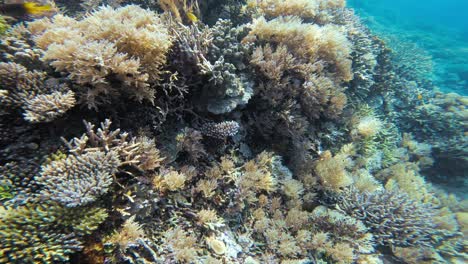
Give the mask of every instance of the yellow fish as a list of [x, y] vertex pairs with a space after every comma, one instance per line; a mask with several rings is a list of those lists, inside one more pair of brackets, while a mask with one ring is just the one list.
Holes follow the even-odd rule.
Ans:
[[423, 98], [422, 94], [418, 94], [417, 98], [418, 100], [422, 100]]
[[0, 4], [0, 13], [7, 16], [16, 17], [20, 17], [28, 15], [38, 15], [42, 14], [46, 12], [52, 11], [52, 6], [48, 4], [44, 5], [32, 2], [23, 2], [25, 3], [4, 4]]
[[198, 22], [198, 18], [197, 17], [192, 11], [188, 11], [186, 14], [187, 17], [189, 21], [192, 21], [190, 22], [194, 23]]

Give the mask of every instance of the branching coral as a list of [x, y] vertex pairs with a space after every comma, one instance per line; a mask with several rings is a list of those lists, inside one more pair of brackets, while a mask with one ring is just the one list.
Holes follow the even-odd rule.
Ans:
[[321, 62], [324, 68], [329, 69], [331, 74], [334, 74], [338, 81], [348, 81], [352, 79], [351, 70], [351, 62], [348, 58], [351, 52], [351, 46], [345, 35], [341, 31], [339, 27], [332, 25], [327, 25], [322, 27], [312, 24], [303, 23], [298, 17], [279, 17], [269, 21], [262, 17], [257, 19], [253, 22], [251, 31], [244, 41], [248, 42], [259, 41], [264, 41], [286, 45], [290, 51], [298, 58], [305, 59], [313, 63], [317, 62]]
[[18, 107], [23, 109], [23, 113], [24, 119], [30, 122], [49, 122], [63, 115], [68, 110], [75, 106], [76, 101], [74, 92], [70, 90], [67, 86], [59, 83], [54, 79], [47, 79], [46, 72], [33, 71], [29, 71], [22, 65], [15, 63], [2, 63], [0, 65], [0, 103], [6, 107]]
[[433, 219], [435, 212], [433, 208], [430, 204], [424, 204], [411, 199], [405, 194], [392, 191], [380, 191], [372, 193], [360, 193], [352, 189], [345, 192], [341, 198], [339, 205], [339, 209], [352, 216], [364, 222], [374, 236], [376, 242], [381, 245], [408, 246], [422, 245], [431, 246], [432, 236], [440, 233], [431, 219]]
[[416, 140], [432, 145], [436, 166], [439, 170], [443, 170], [445, 175], [448, 172], [454, 174], [463, 174], [468, 167], [468, 163], [466, 150], [468, 149], [468, 141], [466, 135], [468, 124], [466, 120], [468, 102], [467, 97], [452, 93], [446, 94], [438, 93], [426, 103], [417, 106], [409, 112], [404, 119], [407, 124], [404, 124], [407, 130], [411, 131]]
[[92, 232], [108, 215], [102, 210], [69, 210], [53, 204], [29, 204], [16, 208], [0, 208], [0, 237], [3, 244], [0, 250], [1, 255], [0, 262], [5, 263], [38, 263], [64, 261], [68, 261], [68, 255], [82, 249], [82, 244], [78, 237]]
[[121, 133], [120, 129], [112, 130], [110, 128], [112, 122], [108, 119], [101, 123], [101, 127], [95, 130], [95, 126], [91, 123], [85, 122], [87, 132], [79, 138], [74, 138], [69, 141], [64, 140], [70, 152], [75, 155], [80, 155], [99, 150], [106, 153], [111, 152], [115, 152], [119, 158], [120, 161], [119, 166], [127, 165], [134, 166], [142, 170], [152, 170], [159, 167], [163, 159], [156, 148], [154, 140], [145, 137], [133, 138], [129, 138], [128, 133]]
[[[319, 234], [323, 232], [327, 233], [327, 240], [337, 243], [344, 243], [353, 249], [353, 254], [366, 253], [372, 253], [374, 250], [373, 236], [361, 220], [348, 216], [337, 211], [328, 209], [322, 206], [315, 208], [312, 214], [312, 228]], [[340, 260], [335, 258], [338, 262]]]
[[87, 204], [94, 201], [100, 196], [108, 191], [109, 186], [113, 183], [113, 175], [117, 170], [119, 162], [117, 153], [112, 151], [107, 153], [98, 151], [96, 152], [87, 153], [77, 156], [71, 155], [64, 159], [53, 162], [43, 167], [40, 177], [36, 177], [36, 181], [44, 187], [41, 192], [43, 196], [69, 207], [73, 207]]
[[68, 73], [70, 78], [82, 86], [80, 93], [81, 98], [90, 107], [94, 107], [103, 102], [114, 93], [123, 93], [139, 101], [144, 99], [154, 102], [155, 96], [155, 90], [150, 86], [158, 81], [161, 71], [161, 67], [165, 64], [166, 56], [172, 41], [168, 31], [157, 14], [133, 5], [129, 5], [121, 8], [115, 9], [108, 7], [103, 7], [81, 20], [76, 20], [62, 15], [58, 15], [51, 19], [46, 18], [29, 23], [28, 28], [32, 35], [37, 46], [45, 51], [43, 59], [48, 62], [58, 71]]

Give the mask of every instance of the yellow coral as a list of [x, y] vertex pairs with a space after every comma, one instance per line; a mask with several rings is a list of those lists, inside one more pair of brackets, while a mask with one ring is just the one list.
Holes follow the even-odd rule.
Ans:
[[216, 211], [211, 209], [202, 209], [197, 213], [197, 217], [199, 221], [200, 224], [211, 229], [215, 229], [215, 228], [223, 226], [223, 219], [219, 217], [218, 216]]
[[338, 26], [332, 25], [326, 25], [322, 27], [318, 25], [303, 23], [299, 17], [289, 16], [291, 17], [278, 17], [268, 22], [263, 16], [254, 20], [252, 24], [252, 29], [243, 41], [252, 42], [256, 40], [282, 44], [288, 47], [289, 51], [298, 58], [307, 60], [312, 63], [322, 60], [334, 65], [336, 69], [336, 76], [338, 80], [348, 81], [352, 79], [351, 64], [349, 57], [351, 53], [351, 44]]
[[112, 236], [107, 239], [107, 242], [111, 243], [118, 244], [121, 250], [125, 250], [131, 243], [135, 243], [135, 241], [139, 238], [140, 238], [144, 237], [144, 233], [142, 227], [136, 222], [135, 221], [135, 216], [133, 216], [128, 219], [125, 222], [120, 231], [116, 231]]
[[90, 84], [95, 88], [89, 91], [85, 99], [90, 107], [95, 107], [100, 102], [94, 98], [101, 94], [117, 93], [115, 85], [111, 87], [109, 83], [109, 78], [112, 74], [120, 81], [125, 91], [138, 101], [145, 100], [154, 101], [155, 91], [150, 88], [150, 84], [158, 81], [162, 66], [166, 61], [166, 55], [172, 43], [168, 29], [162, 22], [157, 14], [134, 5], [128, 5], [121, 8], [102, 7], [81, 20], [77, 20], [61, 15], [56, 15], [52, 19], [46, 18], [30, 22], [28, 28], [34, 39], [37, 46], [44, 50], [44, 60], [48, 61], [58, 71], [70, 73], [70, 78], [79, 84]]
[[210, 249], [213, 250], [214, 253], [218, 255], [223, 255], [226, 253], [227, 249], [227, 248], [224, 242], [220, 240], [213, 236], [206, 238], [206, 242]]
[[346, 170], [346, 167], [349, 165], [348, 156], [343, 154], [338, 154], [333, 157], [330, 151], [325, 151], [321, 156], [319, 160], [316, 161], [315, 166], [315, 173], [319, 178], [324, 188], [329, 190], [336, 191], [340, 191], [340, 187], [341, 188], [351, 185], [353, 182], [352, 178]]

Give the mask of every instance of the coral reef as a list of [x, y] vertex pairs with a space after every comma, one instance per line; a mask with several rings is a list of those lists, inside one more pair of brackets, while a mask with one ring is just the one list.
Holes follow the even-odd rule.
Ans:
[[59, 1], [57, 13], [41, 18], [22, 18], [3, 33], [0, 43], [0, 238], [0, 263], [370, 263], [464, 263], [468, 258], [465, 241], [468, 206], [461, 192], [453, 192], [453, 181], [466, 186], [466, 97], [438, 92], [425, 77], [429, 60], [414, 68], [408, 66], [409, 54], [390, 49], [386, 41], [373, 34], [342, 0], [274, 0], [242, 1], [149, 0]]

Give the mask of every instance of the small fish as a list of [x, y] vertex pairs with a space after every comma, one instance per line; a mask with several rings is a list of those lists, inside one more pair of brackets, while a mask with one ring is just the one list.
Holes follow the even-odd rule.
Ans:
[[198, 18], [197, 17], [192, 11], [188, 11], [186, 14], [187, 17], [189, 21], [192, 21], [190, 22], [194, 23], [198, 22]]
[[423, 98], [422, 94], [418, 94], [417, 97], [418, 100], [422, 100]]
[[17, 17], [22, 17], [28, 15], [38, 15], [42, 14], [46, 12], [52, 11], [52, 6], [48, 4], [44, 5], [32, 2], [23, 2], [25, 3], [4, 4], [0, 4], [0, 14], [2, 14], [6, 16]]

